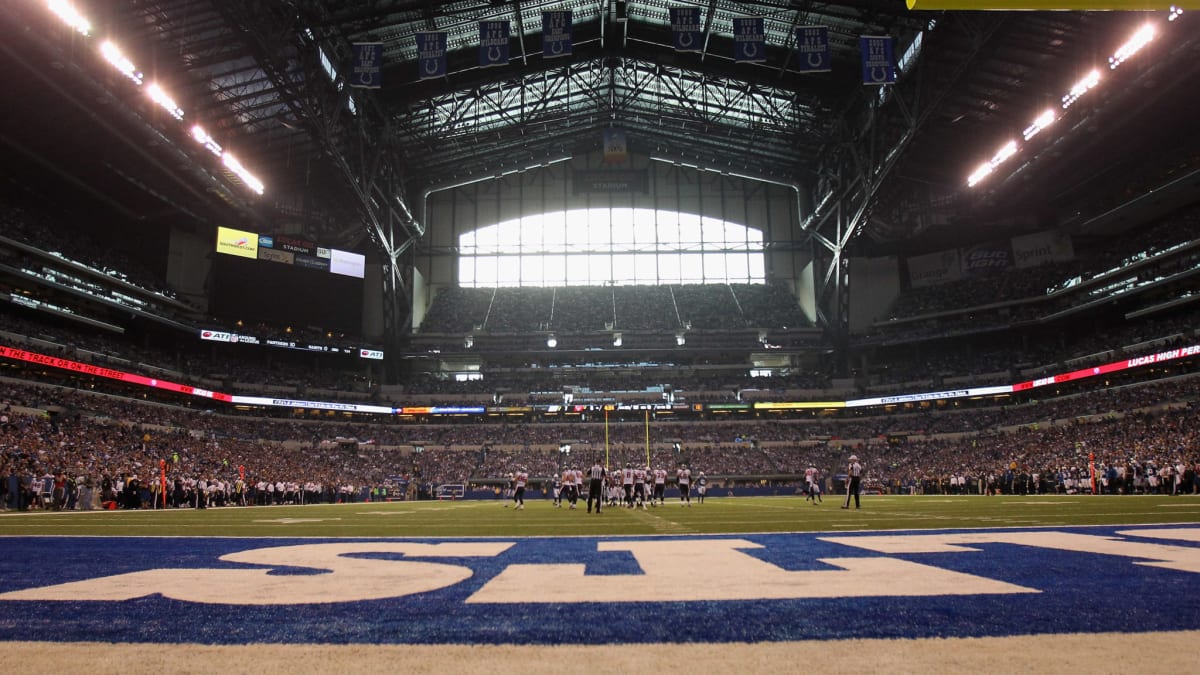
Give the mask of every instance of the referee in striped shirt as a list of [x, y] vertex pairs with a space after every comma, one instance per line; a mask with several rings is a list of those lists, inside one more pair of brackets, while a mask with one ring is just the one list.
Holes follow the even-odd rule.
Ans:
[[847, 470], [847, 488], [846, 497], [842, 509], [848, 509], [849, 507], [851, 496], [853, 496], [855, 505], [855, 509], [859, 509], [860, 505], [859, 500], [860, 484], [862, 471], [862, 467], [856, 455], [849, 456], [849, 464]]
[[603, 502], [603, 486], [606, 473], [605, 469], [597, 459], [589, 471], [588, 513], [592, 512], [593, 499], [595, 502], [595, 511], [598, 515], [601, 510], [601, 506]]

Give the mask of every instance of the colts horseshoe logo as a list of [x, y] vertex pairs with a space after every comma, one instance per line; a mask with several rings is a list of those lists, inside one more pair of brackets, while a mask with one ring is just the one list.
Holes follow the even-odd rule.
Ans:
[[818, 52], [810, 52], [807, 56], [807, 64], [811, 67], [815, 68], [820, 67], [824, 64], [824, 59], [822, 54]]
[[686, 48], [692, 46], [694, 39], [691, 32], [681, 32], [677, 39], [679, 47]]
[[497, 46], [493, 46], [488, 49], [487, 56], [487, 60], [490, 62], [499, 62], [501, 59], [501, 49]]
[[886, 68], [881, 66], [870, 67], [869, 76], [872, 82], [886, 82], [888, 73]]
[[758, 53], [758, 49], [756, 44], [747, 42], [743, 46], [743, 52], [744, 56], [748, 58], [752, 58], [756, 57]]

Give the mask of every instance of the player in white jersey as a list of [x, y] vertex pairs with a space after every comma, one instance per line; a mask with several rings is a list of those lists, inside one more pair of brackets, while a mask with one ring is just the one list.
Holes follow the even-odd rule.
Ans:
[[690, 491], [691, 477], [691, 472], [685, 463], [677, 471], [676, 476], [680, 492], [680, 500], [681, 506], [691, 507]]
[[698, 503], [703, 504], [707, 491], [707, 484], [708, 480], [704, 472], [700, 471], [695, 481], [695, 487], [698, 498]]
[[578, 495], [578, 482], [579, 470], [573, 467], [564, 471], [563, 478], [563, 487], [570, 509], [575, 509], [577, 505]]
[[622, 485], [624, 497], [624, 501], [626, 508], [633, 508], [633, 495], [634, 473], [631, 463], [627, 463], [622, 472]]
[[665, 488], [667, 472], [660, 467], [653, 471], [654, 488], [652, 503], [656, 501], [658, 505], [664, 505]]
[[639, 467], [634, 470], [634, 494], [635, 506], [646, 510], [646, 479], [647, 473], [645, 469]]
[[607, 482], [608, 506], [613, 507], [617, 506], [622, 497], [621, 476], [622, 472], [618, 467], [608, 475]]
[[577, 502], [582, 496], [584, 492], [583, 485], [585, 472], [577, 466], [573, 467], [574, 485], [571, 504], [571, 508], [575, 508]]
[[528, 478], [528, 474], [523, 467], [514, 475], [514, 493], [513, 498], [515, 509], [520, 510], [524, 509], [524, 501], [523, 499]]
[[805, 470], [806, 490], [806, 501], [811, 500], [814, 506], [822, 501], [818, 470], [814, 466], [810, 466]]

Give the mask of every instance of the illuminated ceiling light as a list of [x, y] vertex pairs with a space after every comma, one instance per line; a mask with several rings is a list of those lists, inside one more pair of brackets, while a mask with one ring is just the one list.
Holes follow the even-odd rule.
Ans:
[[996, 155], [992, 158], [991, 162], [994, 166], [998, 165], [1012, 156], [1017, 152], [1017, 145], [1016, 141], [1010, 141], [997, 151]]
[[115, 44], [110, 41], [106, 41], [100, 45], [100, 51], [103, 57], [115, 68], [129, 79], [139, 86], [143, 85], [143, 76], [141, 72], [137, 70], [133, 63], [125, 56]]
[[548, 348], [557, 348], [558, 342], [555, 336], [552, 335], [547, 338], [546, 344]]
[[686, 339], [683, 333], [678, 333], [680, 334], [676, 334], [675, 338], [677, 346], [682, 346], [686, 343]]
[[972, 188], [975, 185], [992, 172], [994, 168], [989, 162], [985, 162], [978, 167], [968, 178], [967, 185]]
[[984, 163], [971, 174], [968, 179], [968, 186], [972, 187], [988, 175], [999, 165], [1015, 154], [1018, 150], [1016, 140], [1012, 140], [1001, 147], [989, 161]]
[[474, 341], [473, 336], [468, 335], [464, 339], [464, 347], [467, 349], [471, 349], [474, 345]]
[[1062, 97], [1063, 104], [1062, 109], [1067, 109], [1083, 95], [1098, 84], [1100, 79], [1100, 71], [1094, 68], [1089, 74], [1075, 84], [1068, 93]]
[[91, 31], [91, 22], [84, 16], [71, 4], [65, 0], [50, 0], [47, 4], [49, 9], [61, 19], [69, 26], [84, 36], [89, 36]]
[[1175, 6], [1171, 6], [1168, 17], [1168, 21], [1173, 21], [1181, 15], [1183, 10]]
[[261, 196], [264, 192], [264, 186], [262, 182], [252, 174], [230, 153], [226, 151], [222, 156], [222, 163], [252, 190]]
[[182, 120], [184, 113], [178, 106], [171, 97], [164, 92], [156, 83], [152, 83], [147, 88], [147, 92], [150, 98], [157, 104], [178, 120]]
[[1028, 141], [1056, 120], [1056, 111], [1052, 108], [1045, 111], [1035, 119], [1031, 125], [1024, 130], [1023, 135], [1024, 140]]
[[200, 125], [194, 125], [191, 130], [193, 138], [211, 152], [218, 157], [222, 157], [222, 148]]
[[1110, 69], [1114, 70], [1139, 51], [1156, 36], [1156, 30], [1152, 24], [1148, 23], [1141, 28], [1109, 58]]
[[614, 347], [621, 347], [623, 344], [623, 337], [621, 333], [615, 333], [613, 336], [613, 341], [612, 343]]

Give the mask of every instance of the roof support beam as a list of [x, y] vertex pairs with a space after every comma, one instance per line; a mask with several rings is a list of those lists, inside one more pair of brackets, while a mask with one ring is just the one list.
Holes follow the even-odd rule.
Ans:
[[[357, 207], [369, 237], [381, 254], [384, 277], [384, 347], [397, 352], [407, 334], [407, 320], [412, 308], [408, 292], [407, 269], [402, 256], [424, 233], [424, 226], [414, 218], [403, 189], [403, 166], [395, 150], [389, 122], [367, 94], [356, 95], [358, 115], [351, 114], [346, 104], [349, 91], [329, 83], [319, 63], [318, 43], [295, 39], [304, 33], [303, 19], [289, 12], [286, 5], [271, 3], [230, 3], [222, 7], [231, 23], [241, 28], [244, 41], [298, 121], [329, 156], [358, 200]], [[289, 67], [297, 61], [302, 65], [299, 73]]]
[[[816, 208], [801, 224], [814, 242], [814, 255], [824, 248], [828, 253], [823, 276], [817, 288], [818, 306], [824, 305], [828, 328], [836, 345], [844, 350], [849, 338], [849, 268], [847, 248], [854, 237], [861, 233], [881, 187], [921, 128], [975, 63], [1006, 20], [1007, 15], [985, 14], [950, 14], [942, 20], [968, 22], [966, 27], [973, 37], [969, 51], [961, 60], [946, 64], [922, 60], [893, 86], [885, 99], [875, 87], [855, 93], [861, 112], [856, 121], [850, 122], [843, 114], [838, 142], [827, 152], [833, 159], [826, 174], [825, 193], [815, 200]], [[935, 68], [944, 68], [948, 72], [928, 72]]]

